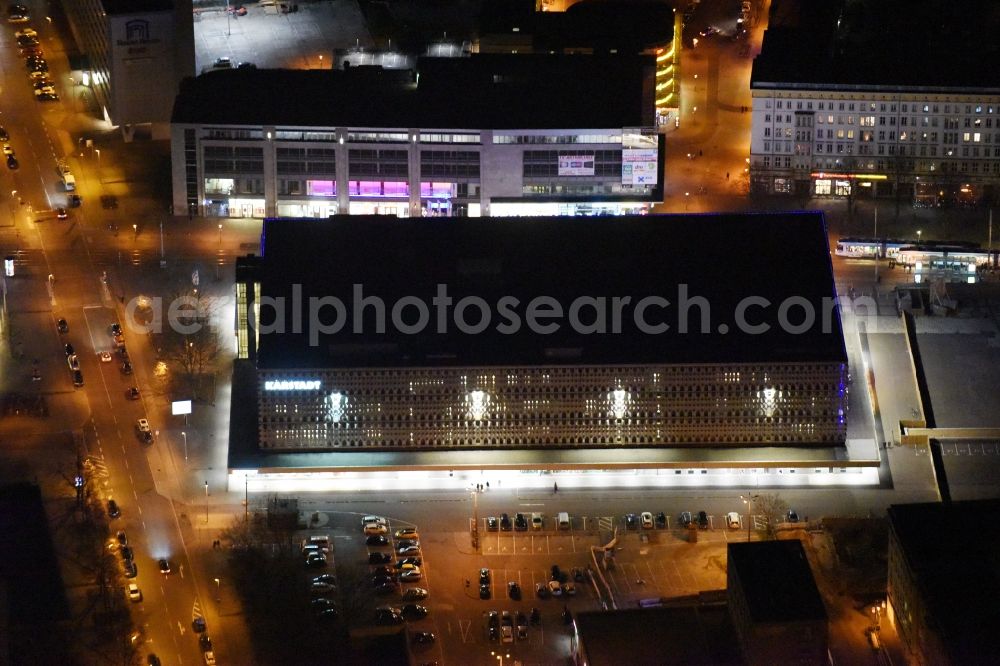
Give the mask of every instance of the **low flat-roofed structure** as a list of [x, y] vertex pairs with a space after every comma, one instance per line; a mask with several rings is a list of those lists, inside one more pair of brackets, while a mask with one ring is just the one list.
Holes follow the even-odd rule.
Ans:
[[[261, 257], [239, 262], [237, 293], [239, 354], [256, 362], [260, 447], [271, 450], [383, 450], [621, 448], [672, 446], [836, 446], [844, 443], [847, 413], [847, 360], [822, 215], [817, 212], [767, 215], [628, 216], [611, 218], [422, 219], [406, 220], [351, 216], [322, 221], [273, 219], [265, 221]], [[795, 261], [788, 261], [787, 248], [795, 248]]]
[[1000, 621], [1000, 561], [997, 556], [1000, 551], [1000, 499], [989, 499], [963, 502], [892, 505], [889, 509], [889, 552], [888, 597], [890, 616], [903, 643], [921, 663], [961, 665], [996, 662], [996, 637]]
[[575, 615], [574, 651], [577, 663], [589, 666], [618, 666], [622, 664], [690, 665], [735, 666], [743, 664], [733, 627], [725, 604], [703, 605], [694, 603], [684, 606], [618, 610], [605, 612], [583, 612]]
[[748, 663], [825, 664], [828, 654], [828, 617], [803, 547], [799, 540], [776, 540], [757, 542], [727, 544], [727, 585], [729, 606], [744, 655]]

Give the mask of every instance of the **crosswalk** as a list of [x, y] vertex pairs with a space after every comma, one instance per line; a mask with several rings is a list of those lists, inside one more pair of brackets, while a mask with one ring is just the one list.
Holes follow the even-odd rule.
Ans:
[[[139, 267], [159, 266], [161, 258], [158, 249], [136, 249], [125, 250], [105, 249], [91, 249], [89, 254], [92, 265], [96, 268], [106, 269], [125, 266]], [[19, 273], [32, 274], [43, 271], [48, 272], [46, 258], [41, 249], [22, 249], [5, 251], [4, 256], [13, 258], [15, 275]], [[197, 255], [172, 253], [168, 258], [171, 264], [183, 264], [224, 267], [235, 262], [235, 255], [231, 252], [220, 249], [209, 254]], [[59, 262], [59, 254], [73, 251], [49, 250], [49, 259], [64, 266], [73, 262]]]

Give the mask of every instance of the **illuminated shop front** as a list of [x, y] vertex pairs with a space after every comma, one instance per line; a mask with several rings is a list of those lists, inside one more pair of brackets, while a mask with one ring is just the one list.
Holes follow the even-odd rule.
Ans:
[[[642, 214], [663, 197], [664, 136], [657, 131], [657, 110], [648, 94], [658, 62], [665, 104], [673, 89], [671, 46], [658, 61], [652, 55], [591, 58], [583, 56], [498, 56], [418, 60], [419, 77], [405, 71], [285, 70], [218, 72], [186, 81], [176, 105], [171, 144], [174, 210], [197, 215], [229, 217], [285, 217], [324, 218], [334, 214], [439, 217]], [[286, 99], [286, 90], [306, 86], [318, 96], [334, 95], [338, 104], [318, 104], [306, 94], [301, 107], [289, 112], [287, 104], [260, 105], [260, 98]], [[501, 90], [478, 74], [508, 70], [532, 83], [532, 93]], [[255, 101], [245, 107], [237, 102], [251, 90]], [[465, 68], [478, 76], [456, 76]], [[585, 91], [588, 105], [575, 103]], [[442, 104], [441, 98], [470, 102]], [[476, 103], [477, 96], [490, 99], [490, 104]], [[374, 126], [358, 125], [369, 117]], [[260, 85], [248, 85], [247, 76]]]
[[[812, 180], [812, 195], [822, 197], [830, 197], [873, 196], [875, 184], [888, 178], [884, 174], [860, 174], [838, 173], [815, 172], [811, 174]], [[791, 181], [787, 179], [775, 179], [787, 182], [790, 187]], [[785, 193], [791, 193], [790, 189], [779, 191]]]

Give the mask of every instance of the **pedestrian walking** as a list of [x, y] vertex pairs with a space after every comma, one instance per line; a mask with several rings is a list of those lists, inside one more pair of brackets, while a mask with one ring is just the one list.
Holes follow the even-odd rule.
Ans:
[[730, 173], [728, 172], [726, 172], [726, 180], [728, 181], [730, 177]]
[[554, 483], [554, 488], [553, 486], [554, 493], [557, 493], [558, 491], [558, 487], [557, 483]]
[[701, 150], [699, 150], [699, 154], [698, 152], [699, 157], [703, 156], [703, 151]]
[[490, 485], [488, 481], [487, 481], [485, 485], [486, 485], [486, 489], [489, 489], [490, 487]]

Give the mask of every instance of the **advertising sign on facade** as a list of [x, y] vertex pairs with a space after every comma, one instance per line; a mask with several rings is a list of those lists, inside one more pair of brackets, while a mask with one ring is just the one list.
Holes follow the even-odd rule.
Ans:
[[656, 185], [658, 176], [658, 138], [654, 129], [624, 129], [622, 136], [622, 185]]
[[558, 176], [591, 176], [595, 175], [594, 162], [594, 155], [559, 155], [558, 162]]

